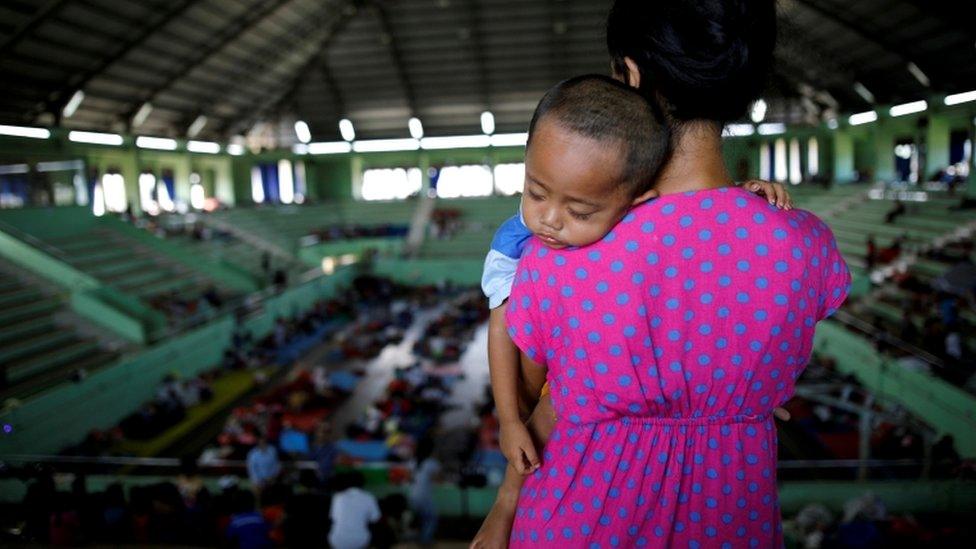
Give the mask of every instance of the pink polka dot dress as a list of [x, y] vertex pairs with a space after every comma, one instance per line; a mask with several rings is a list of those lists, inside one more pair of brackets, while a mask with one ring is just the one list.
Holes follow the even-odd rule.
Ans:
[[543, 453], [543, 467], [528, 477], [521, 492], [511, 538], [511, 547], [635, 547], [726, 548], [783, 546], [776, 485], [776, 431], [770, 411], [788, 399], [811, 352], [815, 324], [838, 308], [849, 292], [850, 274], [829, 228], [813, 214], [802, 210], [780, 211], [762, 199], [735, 187], [664, 196], [634, 209], [601, 241], [586, 247], [555, 251], [532, 238], [522, 257], [507, 311], [508, 330], [521, 350], [548, 369], [547, 375], [558, 420]]

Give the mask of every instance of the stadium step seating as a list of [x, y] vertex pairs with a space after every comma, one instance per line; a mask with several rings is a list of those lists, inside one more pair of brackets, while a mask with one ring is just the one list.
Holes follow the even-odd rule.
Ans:
[[46, 295], [37, 287], [27, 285], [12, 277], [5, 277], [0, 284], [0, 359], [6, 384], [0, 387], [0, 398], [14, 396], [23, 397], [69, 378], [79, 369], [92, 369], [108, 364], [116, 358], [117, 354], [102, 350], [97, 342], [80, 337], [74, 330], [55, 321], [54, 315], [65, 306], [59, 298]]

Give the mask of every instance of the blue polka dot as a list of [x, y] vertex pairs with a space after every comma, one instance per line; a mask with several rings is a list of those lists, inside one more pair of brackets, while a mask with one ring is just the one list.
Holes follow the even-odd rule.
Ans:
[[631, 278], [631, 282], [636, 285], [643, 283], [644, 279], [645, 278], [643, 274], [639, 272], [633, 274]]
[[701, 267], [701, 272], [706, 273], [712, 272], [713, 268], [713, 263], [709, 261], [706, 261], [701, 264], [700, 269]]
[[767, 256], [769, 251], [768, 248], [769, 247], [764, 244], [760, 244], [756, 246], [755, 250], [756, 254], [760, 256]]
[[595, 261], [599, 261], [601, 257], [601, 253], [597, 250], [591, 250], [587, 255], [588, 259], [595, 262]]
[[561, 294], [565, 297], [571, 297], [573, 294], [573, 288], [570, 286], [564, 286], [561, 290]]
[[617, 294], [616, 301], [618, 305], [624, 305], [628, 303], [629, 301], [629, 295], [625, 293]]
[[648, 254], [646, 259], [649, 265], [655, 265], [659, 262], [659, 258], [658, 254], [652, 252]]
[[602, 319], [604, 324], [608, 325], [612, 325], [615, 321], [615, 317], [612, 313], [607, 313], [603, 315]]
[[748, 261], [744, 260], [741, 260], [737, 262], [737, 269], [740, 271], [745, 272], [749, 271], [750, 267], [750, 265]]
[[667, 204], [662, 207], [661, 212], [666, 215], [668, 215], [672, 214], [675, 210], [675, 205], [671, 204]]
[[744, 239], [748, 238], [749, 235], [748, 230], [743, 227], [740, 227], [736, 229], [735, 233], [736, 237], [740, 239]]
[[786, 239], [788, 235], [786, 231], [782, 229], [775, 229], [773, 233], [774, 238], [778, 240], [782, 240]]
[[566, 258], [560, 255], [557, 255], [554, 260], [555, 265], [560, 266], [562, 266], [566, 264]]
[[602, 363], [597, 363], [594, 367], [597, 372], [601, 374], [605, 374], [608, 370], [608, 366], [604, 363], [600, 362]]
[[711, 208], [713, 204], [713, 200], [710, 198], [706, 198], [701, 201], [699, 205], [700, 209], [704, 209], [706, 210]]
[[776, 262], [774, 267], [776, 271], [782, 273], [787, 271], [788, 269], [788, 264], [784, 261], [779, 261], [777, 262]]
[[607, 282], [603, 281], [600, 281], [596, 286], [596, 291], [599, 293], [604, 293], [608, 291], [609, 290], [609, 286]]
[[726, 212], [722, 212], [717, 215], [715, 219], [717, 223], [721, 224], [725, 224], [729, 221], [730, 217], [729, 216]]
[[667, 308], [671, 310], [677, 309], [679, 305], [679, 301], [675, 298], [670, 298], [672, 299], [667, 300], [666, 305]]
[[644, 222], [641, 226], [641, 231], [645, 233], [650, 233], [654, 231], [655, 226], [653, 222], [647, 221], [648, 222]]
[[673, 266], [671, 266], [666, 269], [664, 273], [666, 277], [671, 278], [673, 278], [677, 276], [678, 272], [677, 268]]
[[693, 221], [693, 220], [691, 216], [684, 216], [680, 219], [679, 223], [681, 227], [687, 227], [691, 225]]
[[628, 251], [632, 252], [636, 251], [639, 247], [638, 243], [633, 240], [629, 240], [625, 245], [625, 249]]
[[760, 213], [756, 213], [753, 217], [753, 221], [757, 224], [762, 224], [764, 223], [766, 219], [764, 214]]
[[588, 340], [592, 343], [597, 343], [601, 340], [599, 333], [595, 332], [596, 331], [591, 331], [588, 335]]
[[729, 255], [731, 252], [731, 247], [727, 244], [721, 244], [723, 245], [719, 245], [717, 250], [720, 255]]
[[575, 273], [577, 278], [582, 280], [587, 278], [588, 275], [587, 270], [581, 267], [576, 269]]
[[676, 241], [676, 239], [674, 235], [665, 235], [662, 239], [662, 243], [666, 246], [672, 246]]
[[610, 267], [611, 271], [615, 272], [619, 272], [623, 269], [624, 265], [622, 261], [616, 260], [610, 264]]

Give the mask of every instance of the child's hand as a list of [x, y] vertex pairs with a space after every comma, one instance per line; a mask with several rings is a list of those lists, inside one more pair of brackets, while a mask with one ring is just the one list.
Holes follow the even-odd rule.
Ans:
[[767, 199], [771, 205], [775, 205], [781, 209], [791, 210], [793, 206], [792, 198], [784, 185], [777, 183], [758, 180], [751, 180], [743, 183], [743, 188]]
[[538, 469], [541, 464], [533, 442], [525, 425], [518, 420], [501, 424], [500, 435], [500, 445], [502, 452], [508, 461], [519, 474], [526, 475]]

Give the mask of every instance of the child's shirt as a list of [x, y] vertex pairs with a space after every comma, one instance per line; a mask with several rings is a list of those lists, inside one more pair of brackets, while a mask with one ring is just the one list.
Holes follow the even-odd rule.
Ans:
[[489, 307], [493, 309], [499, 306], [509, 297], [518, 263], [526, 242], [532, 234], [526, 225], [522, 216], [521, 207], [519, 212], [504, 222], [495, 233], [488, 253], [485, 260], [482, 279], [482, 288], [489, 301]]

